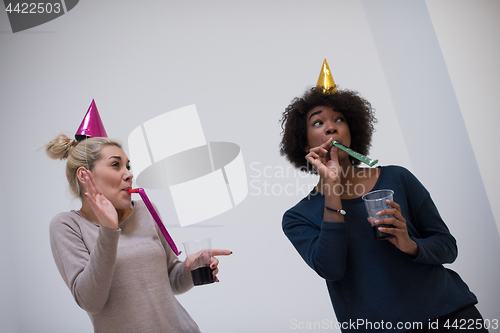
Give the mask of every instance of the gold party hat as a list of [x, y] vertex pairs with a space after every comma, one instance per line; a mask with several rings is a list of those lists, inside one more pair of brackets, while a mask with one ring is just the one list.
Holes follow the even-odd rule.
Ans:
[[326, 91], [331, 88], [333, 87], [332, 93], [336, 93], [337, 91], [336, 85], [331, 74], [327, 61], [325, 59], [322, 66], [318, 80], [316, 87], [323, 87], [324, 91]]

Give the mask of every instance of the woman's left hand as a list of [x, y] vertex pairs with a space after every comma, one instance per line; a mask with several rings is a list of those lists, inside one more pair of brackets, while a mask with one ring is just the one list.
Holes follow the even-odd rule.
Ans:
[[400, 205], [395, 202], [386, 199], [386, 203], [392, 207], [383, 210], [376, 214], [380, 216], [385, 215], [391, 215], [394, 217], [380, 219], [374, 222], [376, 225], [381, 224], [392, 225], [392, 228], [379, 227], [379, 230], [388, 234], [394, 235], [395, 236], [387, 239], [401, 251], [410, 255], [414, 257], [418, 256], [418, 246], [415, 241], [410, 238], [408, 232], [405, 218], [402, 216], [401, 212]]
[[[222, 255], [231, 255], [233, 251], [222, 249], [212, 249], [210, 254], [207, 250], [203, 250], [193, 254], [189, 255], [186, 260], [185, 269], [189, 270], [192, 265], [198, 266], [198, 261], [201, 260], [206, 261], [210, 260], [210, 268], [214, 271], [212, 273], [215, 277], [215, 282], [219, 282], [219, 280], [216, 275], [217, 275], [219, 271], [218, 267], [219, 261], [215, 256]], [[209, 256], [211, 258], [205, 258]]]
[[95, 182], [94, 177], [91, 171], [86, 170], [82, 171], [83, 179], [83, 184], [85, 191], [84, 195], [87, 198], [91, 208], [93, 211], [98, 221], [97, 222], [103, 227], [112, 229], [117, 230], [119, 227], [118, 215], [116, 209], [110, 201], [105, 197], [100, 189]]

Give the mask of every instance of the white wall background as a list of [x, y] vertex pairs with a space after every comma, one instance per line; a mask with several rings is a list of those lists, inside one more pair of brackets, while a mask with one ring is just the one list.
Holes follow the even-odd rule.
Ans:
[[[306, 194], [316, 179], [297, 174], [278, 152], [281, 113], [288, 103], [316, 81], [322, 61], [326, 57], [339, 87], [357, 90], [375, 106], [379, 120], [371, 154], [385, 164], [400, 164], [410, 169], [427, 186], [460, 246], [459, 260], [449, 266], [460, 274], [479, 298], [478, 306], [486, 319], [499, 318], [500, 241], [497, 227], [500, 223], [498, 157], [499, 134], [494, 126], [500, 123], [493, 99], [499, 89], [499, 27], [500, 2], [495, 0], [359, 1], [253, 1], [248, 3], [229, 1], [147, 1], [137, 2], [84, 0], [63, 17], [24, 32], [12, 34], [5, 11], [0, 13], [0, 76], [2, 176], [0, 250], [0, 330], [7, 333], [60, 332], [89, 332], [93, 329], [85, 312], [77, 307], [53, 263], [48, 236], [48, 223], [57, 212], [80, 207], [78, 200], [70, 200], [64, 174], [64, 162], [50, 160], [39, 148], [61, 132], [73, 135], [94, 97], [109, 136], [125, 141], [132, 129], [157, 115], [190, 104], [196, 104], [207, 140], [235, 142], [241, 147], [249, 178], [249, 195], [243, 203], [228, 212], [193, 227], [180, 228], [168, 192], [148, 190], [148, 195], [156, 203], [176, 243], [204, 236], [213, 236], [214, 246], [234, 250], [233, 256], [221, 259], [220, 284], [198, 287], [178, 298], [205, 332], [293, 332], [292, 322], [335, 320], [325, 283], [305, 265], [281, 231], [281, 214]], [[293, 183], [293, 193], [281, 193], [285, 185]]]

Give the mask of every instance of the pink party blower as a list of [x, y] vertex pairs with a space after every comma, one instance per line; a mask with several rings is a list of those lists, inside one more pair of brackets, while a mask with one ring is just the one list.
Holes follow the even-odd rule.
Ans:
[[143, 201], [147, 207], [153, 218], [157, 224], [163, 235], [171, 248], [176, 255], [178, 255], [182, 252], [177, 250], [177, 248], [171, 237], [167, 231], [161, 220], [150, 201], [145, 192], [144, 189], [140, 188], [135, 188], [137, 189], [131, 189], [127, 191], [130, 193], [139, 193]]

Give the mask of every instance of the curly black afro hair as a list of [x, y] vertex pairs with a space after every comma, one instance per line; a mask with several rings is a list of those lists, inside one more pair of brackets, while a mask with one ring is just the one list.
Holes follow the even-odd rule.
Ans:
[[[295, 167], [305, 171], [315, 172], [311, 165], [305, 159], [306, 153], [304, 149], [308, 146], [307, 137], [307, 125], [306, 116], [309, 111], [315, 107], [320, 106], [325, 106], [330, 107], [335, 111], [341, 112], [345, 117], [350, 130], [351, 138], [351, 149], [364, 155], [368, 155], [369, 150], [376, 120], [374, 114], [374, 110], [369, 102], [360, 96], [357, 92], [348, 90], [339, 90], [333, 94], [333, 88], [324, 91], [323, 87], [314, 87], [305, 91], [303, 96], [292, 100], [292, 103], [284, 110], [281, 120], [281, 124], [283, 137], [280, 146], [280, 154], [288, 159]], [[360, 161], [351, 157], [351, 164], [358, 165]]]

